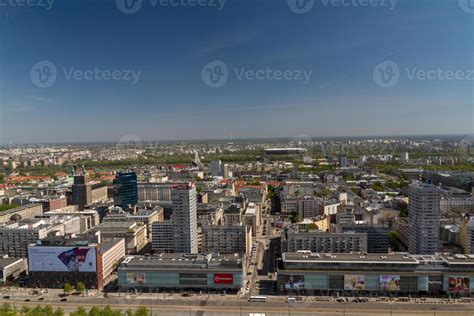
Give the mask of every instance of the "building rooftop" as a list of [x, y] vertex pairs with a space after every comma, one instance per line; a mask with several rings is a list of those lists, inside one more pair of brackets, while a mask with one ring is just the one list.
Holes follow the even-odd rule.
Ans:
[[392, 263], [405, 263], [410, 264], [419, 262], [414, 257], [404, 254], [378, 254], [356, 253], [349, 254], [343, 253], [332, 254], [328, 253], [313, 253], [310, 251], [301, 251], [294, 253], [283, 253], [282, 258], [284, 262], [292, 262], [290, 261], [299, 262], [334, 262], [359, 263], [363, 262], [366, 263], [377, 263], [381, 262]]
[[0, 256], [0, 270], [2, 270], [10, 265], [19, 261], [23, 260], [25, 259], [20, 258], [16, 258], [12, 257], [12, 258], [9, 257], [5, 258], [1, 258]]
[[167, 253], [162, 253], [157, 255], [147, 256], [129, 256], [121, 263], [121, 268], [138, 269], [142, 269], [147, 268], [151, 269], [156, 268], [181, 269], [185, 270], [188, 269], [242, 269], [242, 257], [237, 254], [206, 254], [189, 254]]

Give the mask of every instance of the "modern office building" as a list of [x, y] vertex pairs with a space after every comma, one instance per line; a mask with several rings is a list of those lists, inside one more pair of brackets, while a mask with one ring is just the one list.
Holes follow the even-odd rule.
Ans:
[[137, 177], [136, 173], [132, 172], [125, 172], [123, 173], [118, 173], [113, 181], [114, 187], [113, 195], [114, 199], [114, 205], [122, 207], [124, 209], [135, 206], [138, 202], [138, 196]]
[[347, 254], [315, 253], [307, 250], [295, 253], [283, 253], [278, 270], [278, 289], [280, 293], [320, 295], [342, 294], [355, 296], [373, 294], [381, 296], [440, 295], [447, 294], [459, 296], [470, 296], [474, 291], [474, 255], [419, 255], [397, 254], [365, 254], [361, 253]]
[[439, 250], [439, 246], [440, 232], [439, 227], [440, 215], [440, 188], [429, 184], [419, 182], [415, 182], [410, 185], [409, 192], [408, 218], [409, 230], [409, 242], [408, 249], [410, 253], [417, 254], [433, 254]]
[[234, 254], [226, 255], [218, 254], [196, 254], [192, 255], [188, 254], [162, 254], [151, 256], [130, 256], [125, 259], [118, 268], [118, 285], [123, 290], [135, 289], [140, 291], [144, 288], [159, 290], [215, 290], [239, 291], [243, 284], [243, 279], [244, 263], [241, 256]]
[[174, 250], [175, 253], [185, 253], [194, 254], [198, 252], [197, 220], [197, 197], [195, 185], [194, 183], [175, 184], [172, 189], [172, 208], [173, 212], [172, 217], [173, 230]]

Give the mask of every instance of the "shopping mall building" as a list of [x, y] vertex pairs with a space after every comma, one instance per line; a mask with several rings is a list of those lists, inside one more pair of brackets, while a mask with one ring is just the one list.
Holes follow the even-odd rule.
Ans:
[[118, 285], [123, 290], [153, 291], [160, 290], [192, 290], [196, 291], [205, 290], [221, 290], [238, 291], [242, 287], [244, 264], [241, 256], [237, 254], [206, 254], [184, 254], [163, 253], [151, 256], [129, 256], [122, 262], [118, 269]]
[[277, 288], [280, 293], [326, 295], [374, 295], [384, 296], [435, 295], [467, 296], [474, 292], [474, 255], [425, 255], [391, 254], [322, 254], [303, 251], [294, 253], [282, 253], [282, 259], [279, 263]]

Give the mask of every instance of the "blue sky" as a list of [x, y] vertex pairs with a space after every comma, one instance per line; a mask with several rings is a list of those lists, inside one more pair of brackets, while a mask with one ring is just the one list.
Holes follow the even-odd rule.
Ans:
[[[116, 141], [127, 135], [136, 135], [144, 140], [225, 138], [230, 129], [234, 138], [309, 135], [313, 137], [324, 136], [436, 134], [473, 133], [473, 104], [474, 78], [469, 78], [474, 67], [474, 12], [464, 10], [457, 0], [398, 0], [393, 8], [385, 6], [359, 6], [365, 0], [345, 0], [346, 6], [320, 0], [315, 0], [311, 10], [303, 14], [293, 13], [286, 0], [227, 0], [221, 9], [210, 6], [183, 6], [194, 0], [175, 0], [178, 6], [167, 6], [147, 0], [136, 13], [126, 14], [118, 9], [116, 1], [56, 0], [48, 11], [45, 7], [17, 6], [19, 0], [0, 0], [0, 58], [0, 143], [47, 142]], [[139, 74], [138, 81], [101, 79], [81, 80], [66, 77], [72, 69], [81, 72], [94, 69], [119, 72], [124, 79], [128, 70]], [[228, 69], [228, 79], [222, 87], [209, 87], [202, 78], [203, 68], [212, 61], [222, 61]], [[40, 61], [51, 61], [57, 69], [57, 78], [51, 86], [43, 88], [36, 85], [30, 73]], [[375, 67], [383, 61], [394, 61], [399, 69], [399, 79], [391, 88], [377, 85]], [[275, 79], [265, 75], [261, 81], [238, 77], [238, 73], [245, 71], [287, 71], [295, 78], [300, 71], [311, 75], [308, 81]], [[418, 71], [437, 71], [433, 80], [427, 80]], [[442, 77], [445, 71], [460, 72], [460, 79]], [[201, 0], [213, 4], [218, 0]], [[411, 78], [413, 71], [420, 75]]]

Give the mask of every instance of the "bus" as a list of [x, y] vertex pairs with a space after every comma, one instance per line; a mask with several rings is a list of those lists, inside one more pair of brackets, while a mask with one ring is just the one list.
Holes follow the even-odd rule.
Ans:
[[266, 296], [251, 296], [249, 300], [249, 302], [266, 302], [267, 298]]

